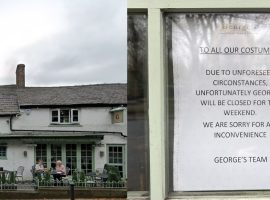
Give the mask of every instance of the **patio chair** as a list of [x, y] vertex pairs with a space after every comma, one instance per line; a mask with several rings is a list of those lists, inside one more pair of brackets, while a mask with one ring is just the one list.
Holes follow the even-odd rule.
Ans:
[[24, 167], [23, 166], [19, 166], [16, 172], [16, 178], [19, 182], [19, 179], [20, 177], [23, 183], [23, 177]]
[[71, 170], [69, 167], [66, 167], [66, 176], [62, 177], [63, 182], [64, 181], [68, 181], [72, 179], [71, 175], [70, 177], [69, 174]]
[[71, 169], [68, 167], [66, 167], [66, 176], [68, 176], [70, 172]]
[[30, 171], [34, 180], [35, 177], [35, 165], [33, 165], [30, 170]]
[[96, 175], [95, 180], [99, 182], [103, 182], [107, 180], [108, 175], [107, 174], [107, 170], [102, 168], [97, 168], [96, 171]]

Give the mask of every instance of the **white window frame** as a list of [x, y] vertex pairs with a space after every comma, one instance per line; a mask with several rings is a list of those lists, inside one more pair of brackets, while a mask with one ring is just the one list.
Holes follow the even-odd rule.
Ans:
[[[56, 109], [51, 109], [50, 114], [50, 118], [51, 118], [50, 120], [51, 124], [79, 124], [80, 120], [79, 119], [79, 109], [69, 108], [60, 108]], [[67, 123], [61, 123], [60, 120], [60, 114], [61, 110], [69, 110], [69, 122]], [[58, 120], [57, 122], [53, 122], [52, 119], [53, 115], [52, 114], [53, 111], [57, 111], [58, 113]], [[73, 121], [73, 111], [78, 111], [78, 121]]]
[[[59, 109], [59, 123], [61, 124], [71, 124], [71, 109], [65, 108], [61, 108], [63, 109]], [[68, 115], [69, 119], [69, 122], [63, 122], [61, 123], [61, 110], [68, 110], [69, 112], [69, 117]]]
[[[60, 113], [59, 109], [52, 109], [51, 112], [51, 123], [55, 123], [59, 124], [60, 122]], [[57, 122], [53, 122], [52, 120], [53, 116], [52, 112], [53, 114], [53, 111], [57, 111], [58, 113], [58, 117], [56, 118], [58, 118]]]
[[[70, 112], [71, 118], [71, 123], [79, 123], [79, 110], [77, 109], [71, 109], [71, 114]], [[78, 120], [76, 121], [73, 120], [73, 111], [77, 111], [78, 113]]]
[[[126, 165], [125, 161], [126, 159], [125, 155], [126, 157], [126, 153], [125, 150], [126, 152], [125, 145], [123, 144], [108, 144], [107, 147], [107, 163], [112, 166], [116, 166], [116, 167], [121, 165], [123, 169], [123, 177], [121, 178], [126, 178]], [[110, 163], [109, 160], [110, 157], [109, 156], [110, 151], [109, 150], [110, 147], [121, 147], [122, 149], [122, 163]]]

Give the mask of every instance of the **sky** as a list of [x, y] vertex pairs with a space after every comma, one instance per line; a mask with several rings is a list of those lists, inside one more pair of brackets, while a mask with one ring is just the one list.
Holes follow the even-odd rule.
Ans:
[[16, 79], [15, 74], [17, 64], [25, 64], [26, 74], [26, 86], [47, 86], [78, 85], [102, 83], [125, 83], [127, 79], [126, 37], [127, 32], [126, 25], [126, 0], [120, 0], [22, 0], [0, 0], [0, 85], [14, 84]]

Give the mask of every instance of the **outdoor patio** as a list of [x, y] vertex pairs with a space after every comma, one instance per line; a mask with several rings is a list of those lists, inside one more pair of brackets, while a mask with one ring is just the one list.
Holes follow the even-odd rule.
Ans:
[[23, 180], [23, 177], [17, 176], [17, 171], [12, 171], [4, 170], [0, 172], [0, 199], [6, 197], [15, 199], [22, 196], [29, 199], [36, 198], [65, 198], [70, 196], [72, 189], [76, 197], [81, 198], [100, 197], [104, 198], [117, 197], [122, 198], [126, 197], [126, 192], [127, 182], [121, 178], [119, 171], [114, 167], [108, 166], [107, 170], [103, 169], [102, 171], [99, 170], [86, 174], [82, 171], [74, 170], [71, 175], [61, 177], [57, 176], [53, 171], [47, 171], [43, 173], [33, 173], [33, 180]]

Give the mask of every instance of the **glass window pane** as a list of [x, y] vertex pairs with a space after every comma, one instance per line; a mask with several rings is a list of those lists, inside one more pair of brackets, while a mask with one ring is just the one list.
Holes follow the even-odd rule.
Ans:
[[6, 157], [6, 155], [7, 147], [5, 146], [0, 146], [0, 157]]
[[70, 110], [60, 110], [60, 123], [70, 123]]
[[[123, 146], [112, 146], [108, 148], [109, 152], [108, 153], [109, 161], [108, 159], [109, 164], [114, 166], [118, 168], [121, 167], [122, 170], [123, 168], [123, 155], [122, 153], [118, 153], [118, 152], [122, 152], [124, 148]], [[121, 176], [123, 177], [123, 171], [120, 171]]]
[[53, 110], [52, 113], [52, 122], [58, 122], [58, 110]]
[[61, 144], [52, 144], [51, 147], [51, 163], [54, 165], [55, 164], [57, 160], [61, 160], [62, 162], [62, 154], [61, 150], [62, 146]]
[[73, 110], [73, 120], [72, 118], [73, 122], [78, 122], [78, 110]]
[[71, 175], [72, 175], [74, 171], [77, 167], [77, 147], [76, 149], [77, 145], [75, 144], [66, 144], [66, 166], [70, 168], [70, 171]]
[[44, 167], [47, 167], [47, 145], [45, 144], [37, 144], [37, 145], [35, 149], [35, 159], [36, 161], [40, 159], [43, 160]]
[[83, 169], [86, 174], [92, 172], [93, 165], [91, 164], [93, 163], [92, 158], [93, 160], [92, 153], [92, 145], [86, 144], [81, 144], [81, 163], [85, 163], [84, 164], [81, 168]]
[[[165, 14], [166, 59], [168, 64], [167, 73], [168, 112], [169, 156], [169, 187], [171, 191], [222, 190], [231, 190], [235, 189], [242, 190], [259, 188], [264, 189], [270, 189], [262, 181], [263, 177], [268, 177], [263, 165], [250, 165], [240, 161], [233, 165], [217, 163], [213, 158], [245, 158], [251, 144], [245, 140], [237, 139], [232, 136], [217, 138], [215, 134], [234, 133], [240, 133], [240, 127], [225, 126], [220, 127], [217, 122], [227, 123], [240, 121], [246, 119], [245, 124], [251, 121], [259, 121], [268, 116], [267, 107], [261, 107], [257, 110], [258, 106], [238, 106], [230, 103], [236, 101], [257, 99], [258, 96], [250, 95], [229, 94], [230, 91], [235, 91], [241, 87], [241, 91], [248, 91], [259, 90], [254, 85], [238, 84], [236, 81], [264, 79], [268, 83], [262, 87], [269, 90], [269, 81], [267, 76], [247, 75], [245, 71], [263, 71], [268, 62], [270, 41], [269, 24], [270, 15], [262, 13], [184, 13]], [[226, 116], [224, 110], [254, 109], [256, 114], [252, 116]], [[251, 148], [256, 149], [251, 156], [259, 156], [268, 151], [269, 145], [265, 143], [258, 143], [254, 141]], [[267, 47], [267, 52], [263, 51], [245, 52], [253, 48]], [[202, 125], [206, 122], [211, 122], [215, 125], [211, 128]], [[258, 178], [251, 181], [246, 181], [250, 174]], [[225, 101], [223, 105], [216, 103], [221, 99]], [[255, 131], [249, 129], [245, 126], [245, 131]], [[210, 175], [219, 179], [209, 179]], [[241, 171], [236, 177], [236, 171]], [[235, 71], [242, 73], [238, 75]]]
[[148, 74], [147, 55], [147, 15], [143, 14], [129, 14], [128, 19], [128, 90], [128, 134], [129, 132], [128, 141], [128, 165], [128, 169], [129, 179], [128, 190], [143, 191], [149, 190], [149, 163], [148, 134], [148, 119], [147, 115], [148, 105], [148, 83], [147, 78]]

